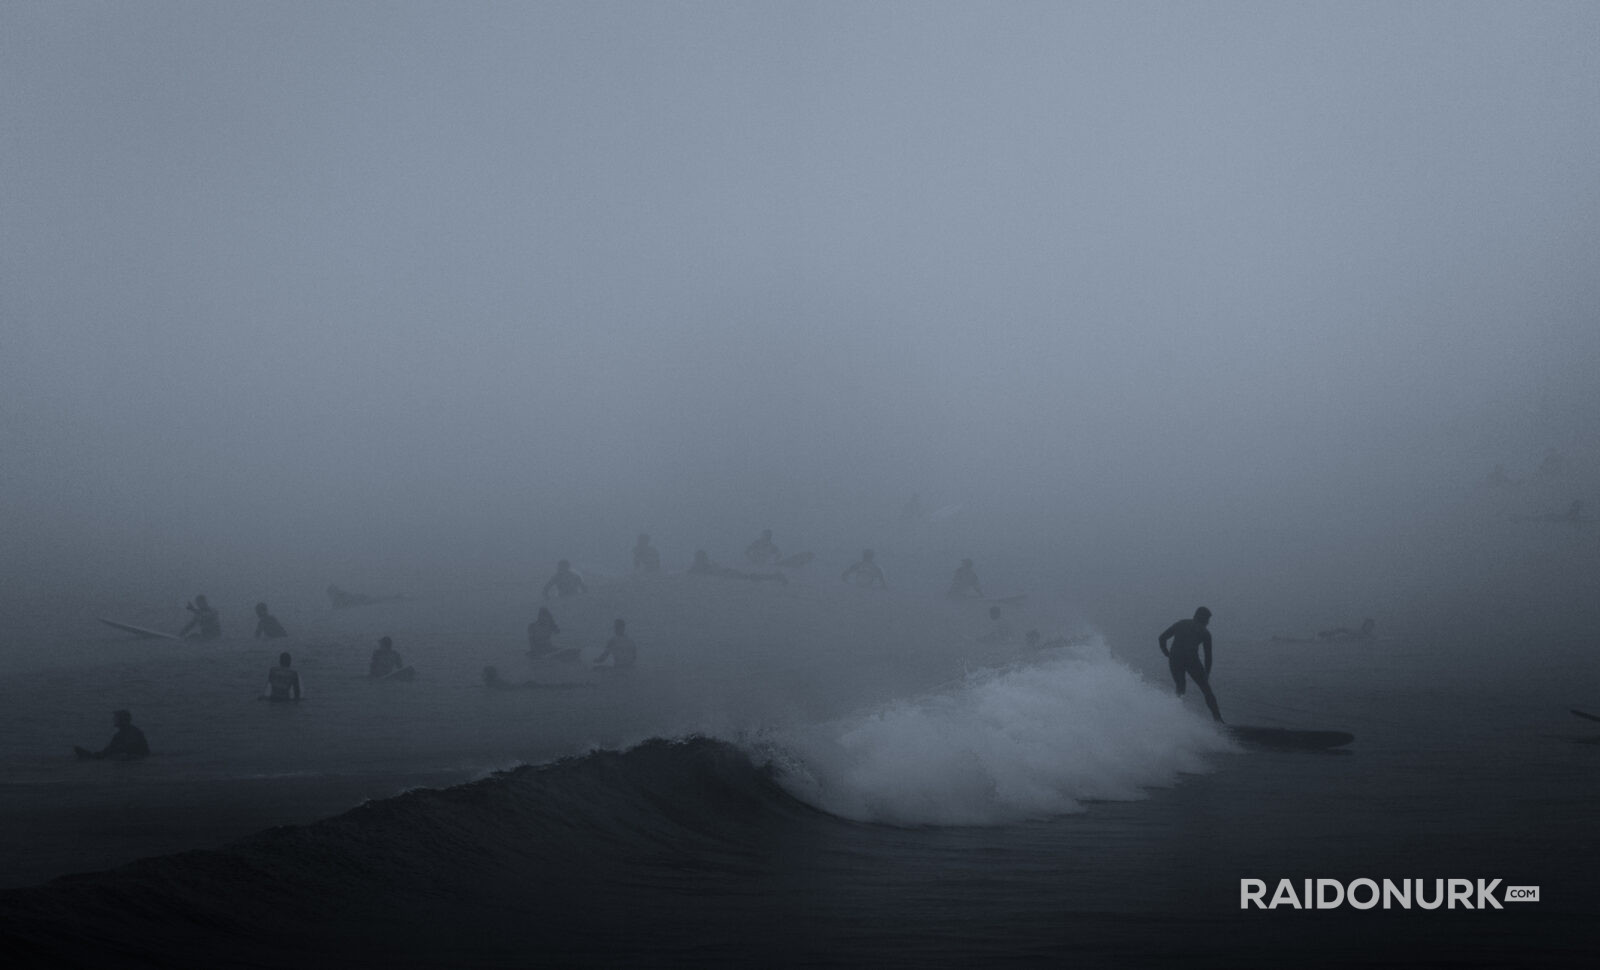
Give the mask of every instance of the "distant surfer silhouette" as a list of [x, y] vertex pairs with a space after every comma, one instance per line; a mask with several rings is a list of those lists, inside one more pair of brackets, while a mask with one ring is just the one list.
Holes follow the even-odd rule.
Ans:
[[779, 561], [782, 557], [781, 552], [772, 540], [772, 530], [767, 529], [762, 532], [760, 537], [752, 542], [745, 550], [745, 556], [754, 566], [770, 565]]
[[90, 760], [136, 760], [148, 756], [150, 752], [146, 737], [141, 730], [133, 724], [130, 710], [118, 710], [113, 712], [113, 721], [116, 731], [107, 746], [99, 751], [91, 751], [75, 745], [74, 750], [79, 759]]
[[326, 590], [326, 594], [329, 598], [332, 607], [336, 609], [342, 609], [394, 601], [405, 601], [411, 598], [405, 595], [397, 595], [385, 597], [376, 597], [359, 593], [351, 593], [331, 583]]
[[267, 603], [256, 603], [255, 610], [257, 621], [253, 638], [282, 638], [288, 636], [287, 632], [278, 620], [269, 613]]
[[197, 595], [194, 600], [186, 605], [186, 609], [193, 615], [190, 620], [181, 630], [179, 636], [202, 640], [213, 640], [221, 637], [220, 615], [209, 604], [205, 595]]
[[625, 669], [635, 667], [637, 660], [637, 648], [633, 641], [625, 634], [625, 621], [619, 618], [614, 621], [614, 634], [607, 642], [604, 649], [594, 662], [595, 667], [605, 666], [607, 659], [611, 661], [610, 666], [615, 669]]
[[558, 562], [556, 573], [547, 581], [542, 590], [543, 597], [548, 599], [553, 588], [559, 597], [566, 597], [586, 593], [587, 588], [579, 574], [572, 570], [569, 560], [563, 559]]
[[284, 652], [279, 655], [278, 665], [270, 669], [267, 677], [268, 691], [266, 699], [273, 702], [299, 701], [302, 697], [299, 673], [291, 668], [292, 659], [290, 653]]
[[971, 596], [983, 597], [983, 592], [976, 573], [973, 562], [970, 558], [963, 558], [955, 573], [946, 595], [950, 598], [965, 598]]
[[369, 677], [376, 679], [384, 678], [403, 668], [404, 664], [402, 658], [394, 648], [392, 640], [389, 636], [384, 636], [378, 642], [378, 646], [372, 654], [369, 665]]
[[[1202, 605], [1195, 612], [1192, 619], [1179, 620], [1159, 635], [1158, 642], [1161, 651], [1169, 660], [1169, 668], [1174, 680], [1177, 696], [1184, 696], [1186, 689], [1185, 677], [1193, 679], [1201, 691], [1214, 719], [1218, 722], [1222, 721], [1217, 701], [1208, 681], [1212, 666], [1212, 638], [1208, 628], [1211, 611]], [[1173, 646], [1167, 647], [1169, 639]]]
[[561, 631], [549, 609], [541, 606], [535, 620], [528, 625], [527, 634], [530, 656], [537, 657], [554, 652], [556, 648], [552, 637]]
[[870, 587], [886, 588], [886, 582], [882, 570], [874, 561], [875, 554], [873, 549], [863, 549], [861, 559], [846, 569], [841, 577], [842, 581]]
[[660, 553], [652, 544], [648, 534], [640, 533], [632, 553], [634, 573], [656, 573], [660, 571]]

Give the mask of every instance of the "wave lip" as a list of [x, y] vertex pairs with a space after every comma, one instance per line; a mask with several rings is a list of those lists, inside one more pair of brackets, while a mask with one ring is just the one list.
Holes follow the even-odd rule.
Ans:
[[1234, 749], [1220, 733], [1100, 647], [1096, 650], [972, 675], [955, 688], [885, 706], [866, 715], [786, 733], [772, 740], [784, 787], [802, 801], [851, 820], [901, 825], [997, 825], [1078, 812], [1086, 801], [1142, 799], [1147, 789], [1172, 784], [1181, 773], [1205, 771], [1207, 754]]

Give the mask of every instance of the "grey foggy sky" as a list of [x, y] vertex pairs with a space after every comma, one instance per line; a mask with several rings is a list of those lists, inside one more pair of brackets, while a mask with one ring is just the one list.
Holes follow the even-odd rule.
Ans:
[[[1550, 405], [1593, 417], [1600, 297], [1600, 9], [1591, 4], [96, 4], [10, 3], [0, 7], [0, 335], [6, 503], [26, 560], [74, 530], [130, 529], [147, 540], [190, 521], [283, 543], [338, 523], [479, 516], [488, 522], [611, 507], [623, 536], [695, 501], [728, 511], [731, 532], [749, 531], [742, 496], [835, 485], [846, 495], [955, 497], [996, 484], [1040, 502], [1156, 495], [1179, 470], [1213, 493], [1404, 453], [1452, 417]], [[1525, 439], [1478, 463], [1528, 460], [1552, 442]]]

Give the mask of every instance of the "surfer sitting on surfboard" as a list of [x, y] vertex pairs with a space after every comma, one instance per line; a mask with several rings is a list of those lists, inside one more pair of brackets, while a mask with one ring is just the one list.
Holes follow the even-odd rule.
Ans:
[[113, 737], [106, 747], [96, 753], [75, 745], [74, 750], [79, 759], [95, 759], [134, 760], [146, 757], [150, 753], [146, 737], [141, 730], [132, 724], [131, 713], [127, 710], [118, 710], [113, 712], [113, 720], [116, 731]]
[[557, 571], [544, 586], [542, 592], [543, 598], [548, 599], [553, 588], [559, 596], [564, 597], [585, 593], [587, 589], [580, 575], [571, 569], [570, 561], [562, 558], [557, 565]]
[[193, 601], [186, 605], [186, 609], [194, 615], [179, 633], [180, 637], [189, 637], [191, 629], [195, 631], [193, 638], [204, 640], [213, 640], [221, 637], [220, 618], [217, 612], [210, 607], [204, 595], [197, 595]]
[[530, 656], [537, 657], [554, 652], [556, 648], [552, 641], [555, 634], [559, 633], [560, 629], [548, 608], [540, 606], [536, 619], [526, 627]]
[[625, 669], [634, 667], [637, 660], [637, 648], [633, 641], [625, 634], [625, 621], [619, 618], [614, 621], [614, 635], [608, 641], [603, 651], [594, 662], [594, 666], [604, 666], [607, 659], [612, 661], [611, 666], [615, 669]]
[[640, 533], [632, 553], [633, 557], [633, 570], [636, 574], [641, 573], [656, 573], [660, 571], [660, 553], [652, 544], [648, 534]]
[[372, 654], [369, 666], [369, 676], [374, 679], [384, 678], [405, 666], [401, 658], [393, 647], [392, 640], [389, 636], [384, 636], [378, 642], [378, 647]]
[[950, 598], [963, 598], [974, 595], [982, 598], [983, 593], [974, 568], [973, 561], [969, 558], [964, 558], [954, 575], [946, 595]]
[[301, 697], [301, 684], [298, 672], [291, 669], [292, 659], [290, 653], [284, 652], [279, 655], [278, 666], [271, 668], [267, 676], [268, 689], [267, 700], [274, 702], [300, 701]]
[[[1212, 665], [1212, 638], [1207, 626], [1212, 613], [1203, 605], [1196, 610], [1192, 619], [1177, 621], [1159, 635], [1158, 644], [1161, 651], [1169, 660], [1169, 666], [1179, 698], [1184, 696], [1186, 688], [1185, 677], [1192, 678], [1201, 690], [1215, 721], [1222, 722], [1218, 704], [1209, 684], [1209, 676]], [[1173, 641], [1169, 651], [1168, 640]], [[1203, 663], [1200, 653], [1203, 647]]]
[[278, 620], [269, 613], [268, 606], [264, 602], [256, 604], [255, 610], [257, 621], [253, 638], [282, 638], [288, 635], [285, 629]]
[[841, 576], [841, 580], [848, 583], [852, 582], [870, 587], [886, 588], [886, 583], [882, 570], [874, 561], [874, 551], [870, 549], [864, 549], [860, 560], [848, 568]]
[[745, 556], [754, 565], [768, 565], [778, 562], [782, 557], [781, 552], [772, 540], [772, 533], [771, 529], [765, 529], [757, 540], [753, 541], [745, 550]]

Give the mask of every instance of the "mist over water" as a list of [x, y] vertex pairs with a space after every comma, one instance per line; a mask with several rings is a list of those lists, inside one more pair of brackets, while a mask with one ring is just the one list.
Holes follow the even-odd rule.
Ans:
[[[1355, 825], [1431, 768], [1474, 790], [1481, 763], [1514, 763], [1527, 798], [1570, 798], [1582, 770], [1535, 744], [1564, 706], [1600, 706], [1585, 645], [1600, 616], [1600, 383], [1599, 64], [1593, 3], [677, 4], [6, 4], [0, 12], [0, 652], [16, 722], [0, 741], [21, 881], [229, 840], [272, 824], [308, 822], [421, 784], [447, 787], [504, 767], [576, 759], [514, 797], [616, 770], [630, 786], [670, 778], [687, 763], [772, 778], [756, 800], [843, 821], [822, 843], [888, 825], [924, 833], [969, 826], [1002, 841], [1052, 818], [1109, 826], [1152, 872], [1188, 849], [1148, 841], [1211, 808], [1184, 780], [1230, 772], [1239, 752], [1172, 691], [1155, 635], [1203, 602], [1214, 612], [1217, 690], [1229, 719], [1353, 730], [1388, 762], [1293, 767], [1303, 822], [1337, 801]], [[563, 643], [593, 659], [619, 615], [641, 647], [638, 677], [613, 685], [520, 693], [486, 691], [480, 669], [550, 680], [522, 654], [540, 588], [561, 558], [577, 565], [592, 593], [556, 603]], [[940, 596], [967, 556], [989, 595], [1028, 594], [1009, 622], [1088, 642], [1042, 653], [983, 645], [986, 607]], [[139, 773], [72, 773], [67, 744], [93, 742], [119, 706], [133, 707], [157, 754]], [[245, 643], [262, 600], [284, 621], [309, 700], [291, 713], [248, 702], [281, 644]], [[786, 553], [816, 553], [782, 585], [679, 575], [698, 549], [733, 568], [763, 528]], [[220, 645], [125, 641], [96, 618], [176, 631], [201, 592], [223, 613]], [[419, 681], [386, 693], [361, 679], [375, 637], [392, 634]], [[1306, 640], [1372, 616], [1378, 640], [1336, 653]], [[1482, 818], [1418, 795], [1410, 809], [1483, 837]], [[890, 587], [869, 592], [838, 580], [871, 547]], [[632, 578], [629, 550], [642, 532], [660, 548], [666, 575]], [[328, 584], [403, 602], [333, 611]], [[1258, 777], [1238, 770], [1216, 800], [1259, 796]], [[1190, 871], [1233, 878], [1232, 860], [1206, 855]], [[1360, 845], [1390, 852], [1392, 831], [1374, 821]], [[449, 826], [494, 825], [452, 807]], [[658, 745], [697, 735], [692, 758]]]

